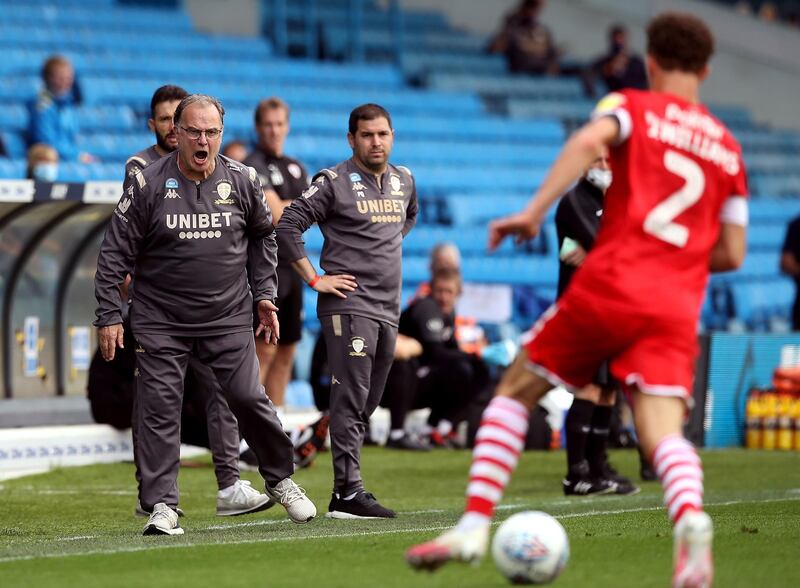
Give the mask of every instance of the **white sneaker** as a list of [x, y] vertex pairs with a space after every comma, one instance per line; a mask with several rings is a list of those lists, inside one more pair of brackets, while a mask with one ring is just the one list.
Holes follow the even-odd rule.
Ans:
[[317, 512], [316, 508], [312, 501], [307, 497], [304, 489], [300, 487], [290, 478], [286, 478], [280, 482], [273, 488], [267, 486], [266, 490], [268, 495], [276, 502], [281, 504], [286, 509], [290, 519], [294, 522], [299, 524], [308, 522], [316, 516]]
[[489, 542], [490, 527], [486, 525], [475, 527], [469, 530], [461, 530], [457, 527], [448, 531], [431, 541], [414, 546], [407, 551], [405, 556], [409, 565], [416, 569], [434, 570], [451, 561], [458, 561], [476, 564], [483, 558], [487, 551]]
[[674, 563], [673, 588], [708, 588], [712, 585], [713, 575], [712, 543], [713, 537], [713, 524], [708, 514], [701, 511], [697, 511], [684, 514], [674, 529]]
[[[137, 501], [134, 514], [139, 517], [149, 517], [151, 514], [151, 512], [145, 511], [141, 505], [141, 501]], [[174, 509], [176, 511], [179, 517], [183, 517], [185, 513], [179, 506]]]
[[181, 535], [185, 533], [178, 523], [178, 514], [164, 503], [157, 503], [154, 507], [153, 511], [149, 518], [148, 522], [143, 529], [143, 535], [158, 535], [162, 534], [169, 535]]
[[239, 479], [232, 487], [219, 491], [217, 495], [216, 508], [216, 512], [217, 516], [231, 516], [240, 515], [262, 511], [274, 506], [275, 502], [268, 496], [259, 492], [251, 486], [249, 481]]

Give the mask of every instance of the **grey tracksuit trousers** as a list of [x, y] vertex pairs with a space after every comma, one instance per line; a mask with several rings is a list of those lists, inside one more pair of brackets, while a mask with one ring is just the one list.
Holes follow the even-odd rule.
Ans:
[[[197, 385], [195, 392], [201, 399], [205, 410], [209, 446], [214, 464], [218, 489], [228, 488], [240, 479], [240, 471], [238, 466], [240, 441], [238, 424], [225, 399], [222, 391], [213, 371], [193, 357], [189, 357], [189, 369], [193, 371]], [[135, 476], [137, 481], [137, 489], [141, 491], [141, 475], [138, 462], [138, 423], [132, 422], [132, 431], [134, 450], [134, 459], [136, 466]], [[137, 412], [137, 395], [134, 399], [133, 414]]]
[[334, 474], [334, 492], [346, 496], [364, 488], [360, 468], [360, 454], [370, 417], [379, 404], [393, 359], [397, 332], [397, 328], [387, 323], [355, 315], [331, 315], [320, 317], [332, 378], [330, 406], [330, 432]]
[[253, 335], [250, 331], [216, 336], [190, 337], [148, 333], [135, 333], [141, 351], [137, 353], [136, 404], [134, 421], [138, 429], [137, 459], [141, 475], [140, 503], [148, 512], [156, 503], [163, 502], [174, 508], [178, 503], [177, 475], [179, 467], [180, 419], [185, 371], [192, 355], [213, 371], [230, 408], [237, 419], [243, 436], [258, 457], [260, 473], [268, 485], [273, 486], [293, 473], [293, 448], [259, 380], [259, 370]]

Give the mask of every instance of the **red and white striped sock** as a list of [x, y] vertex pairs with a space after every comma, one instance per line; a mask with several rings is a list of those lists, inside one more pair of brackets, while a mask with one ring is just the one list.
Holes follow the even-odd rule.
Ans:
[[657, 446], [653, 456], [653, 465], [660, 480], [665, 493], [664, 501], [671, 519], [675, 525], [685, 513], [692, 510], [703, 511], [703, 474], [701, 461], [693, 445], [681, 436], [675, 435], [664, 438]]
[[477, 432], [467, 491], [467, 500], [466, 513], [482, 516], [489, 520], [493, 515], [495, 507], [499, 502], [517, 464], [520, 452], [523, 450], [528, 429], [529, 411], [522, 403], [507, 397], [496, 396], [491, 401], [483, 413], [480, 427]]

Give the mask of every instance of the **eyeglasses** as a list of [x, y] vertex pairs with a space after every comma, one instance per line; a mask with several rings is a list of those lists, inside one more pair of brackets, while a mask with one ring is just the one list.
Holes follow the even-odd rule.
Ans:
[[189, 138], [193, 140], [198, 140], [204, 133], [207, 139], [212, 140], [218, 138], [222, 134], [223, 130], [216, 128], [201, 130], [193, 128], [187, 128], [180, 125], [178, 126], [187, 134]]

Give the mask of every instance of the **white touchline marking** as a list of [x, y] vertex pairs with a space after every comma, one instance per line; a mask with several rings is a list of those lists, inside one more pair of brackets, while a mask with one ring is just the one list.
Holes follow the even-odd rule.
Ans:
[[84, 495], [88, 494], [99, 495], [124, 496], [136, 496], [138, 492], [123, 490], [90, 490], [92, 489], [77, 491], [73, 490], [43, 489], [38, 490], [33, 490], [34, 493], [42, 495]]
[[75, 536], [73, 537], [67, 537], [59, 539], [61, 541], [74, 541], [88, 539], [95, 539], [98, 537], [96, 536]]
[[287, 523], [291, 522], [287, 519], [283, 520], [268, 520], [256, 521], [226, 525], [213, 525], [201, 528], [204, 530], [221, 530], [245, 527], [250, 527], [270, 525]]
[[[100, 549], [73, 553], [59, 553], [19, 556], [0, 557], [0, 564], [28, 560], [97, 555], [112, 555], [120, 553], [130, 553], [151, 550], [188, 548], [212, 546], [240, 545], [289, 541], [298, 541], [324, 539], [334, 539], [366, 536], [389, 535], [404, 533], [417, 533], [450, 529], [453, 525], [434, 525], [432, 526], [398, 529], [309, 535], [288, 537], [271, 537], [220, 542], [169, 544], [146, 546], [135, 546], [104, 550]], [[553, 515], [557, 519], [562, 519], [623, 514], [651, 511], [663, 510], [664, 506], [636, 507], [635, 508], [598, 511], [590, 511], [579, 513], [568, 513], [561, 515]], [[800, 497], [791, 496], [780, 498], [735, 500], [705, 503], [705, 507], [719, 507], [743, 504], [752, 504], [797, 501]], [[197, 527], [199, 531], [220, 527], [220, 526]], [[530, 507], [533, 505], [514, 505], [520, 507]], [[495, 520], [492, 525], [498, 525], [501, 521]], [[54, 542], [64, 539], [55, 538]], [[274, 521], [278, 523], [286, 521]]]

